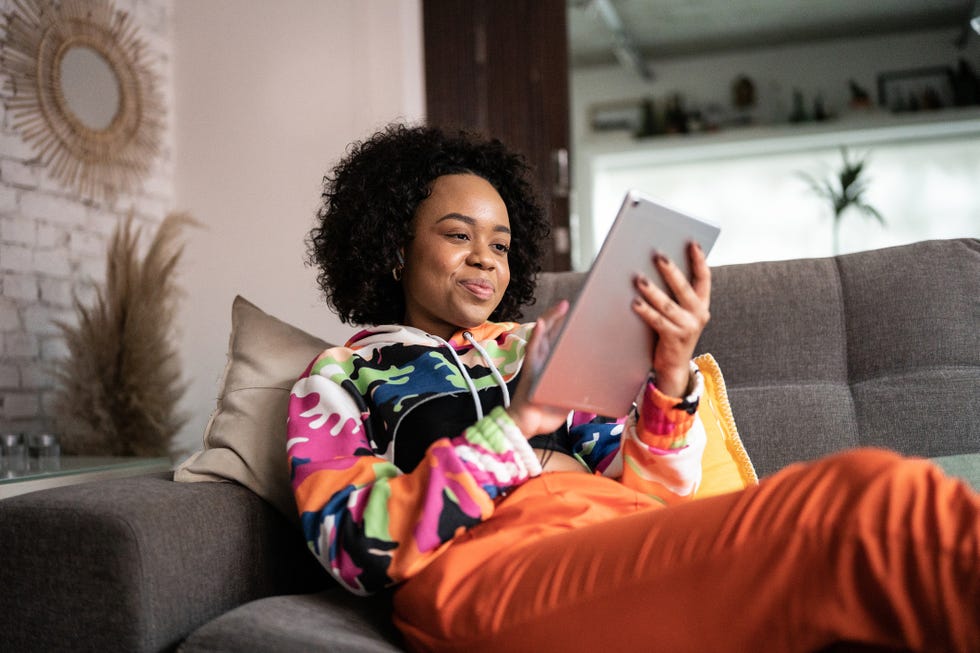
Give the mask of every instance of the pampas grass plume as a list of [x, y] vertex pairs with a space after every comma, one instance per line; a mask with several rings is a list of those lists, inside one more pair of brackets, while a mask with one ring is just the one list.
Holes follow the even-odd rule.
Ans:
[[174, 329], [178, 291], [174, 272], [184, 247], [179, 237], [184, 227], [198, 224], [185, 213], [171, 213], [161, 222], [142, 260], [138, 253], [141, 230], [133, 226], [132, 215], [116, 228], [109, 243], [105, 284], [97, 286], [93, 304], [85, 307], [77, 297], [73, 300], [78, 324], [56, 323], [66, 341], [68, 356], [60, 361], [55, 372], [58, 383], [55, 400], [55, 411], [63, 453], [78, 455], [125, 456], [169, 456], [173, 438], [187, 420], [176, 407], [186, 387], [182, 382]]

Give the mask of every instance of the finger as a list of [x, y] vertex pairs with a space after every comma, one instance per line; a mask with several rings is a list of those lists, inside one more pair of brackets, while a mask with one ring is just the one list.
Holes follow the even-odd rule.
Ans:
[[534, 328], [528, 343], [525, 358], [530, 365], [531, 374], [536, 375], [547, 356], [548, 347], [547, 324], [540, 316], [535, 322]]
[[668, 258], [660, 254], [654, 254], [654, 263], [667, 286], [673, 294], [675, 300], [679, 305], [691, 309], [699, 302], [699, 298], [694, 291], [689, 280], [681, 268]]
[[683, 310], [672, 297], [656, 285], [648, 278], [643, 275], [637, 275], [637, 286], [642, 298], [649, 307], [663, 316], [667, 321], [676, 322], [683, 319]]
[[553, 337], [556, 327], [564, 317], [567, 312], [569, 304], [566, 300], [562, 300], [548, 310], [536, 320], [535, 325], [528, 343], [528, 354], [531, 364], [531, 369], [534, 374], [538, 372], [550, 353]]
[[567, 311], [568, 305], [567, 300], [562, 300], [549, 308], [535, 320], [535, 326], [531, 334], [529, 342], [529, 346], [547, 335], [553, 327], [555, 323], [563, 317]]
[[548, 322], [541, 318], [536, 321], [536, 338], [534, 344], [534, 353], [535, 370], [546, 359], [550, 347], [549, 328]]
[[695, 293], [706, 305], [710, 303], [711, 283], [711, 273], [710, 268], [707, 263], [705, 254], [700, 246], [697, 242], [693, 242], [689, 245], [688, 252], [692, 275], [691, 285]]
[[679, 316], [682, 313], [678, 310], [662, 311], [642, 298], [638, 297], [633, 300], [632, 307], [633, 311], [653, 330], [661, 337], [672, 335], [680, 335], [682, 332], [682, 325], [674, 321], [669, 313]]
[[[695, 255], [691, 252], [692, 242], [688, 249], [689, 260], [692, 255], [697, 259], [692, 265], [692, 280], [688, 279], [683, 270], [668, 259], [659, 255], [655, 255], [654, 261], [661, 275], [673, 294], [673, 298], [680, 307], [702, 319], [706, 319], [710, 297], [710, 272], [700, 247]], [[699, 285], [697, 290], [694, 286], [695, 281]]]
[[556, 323], [566, 314], [569, 307], [569, 302], [566, 300], [562, 300], [547, 310], [542, 317], [550, 326]]
[[543, 314], [540, 319], [544, 322], [545, 328], [544, 332], [548, 337], [551, 341], [559, 329], [564, 320], [568, 310], [569, 304], [566, 300], [562, 300]]

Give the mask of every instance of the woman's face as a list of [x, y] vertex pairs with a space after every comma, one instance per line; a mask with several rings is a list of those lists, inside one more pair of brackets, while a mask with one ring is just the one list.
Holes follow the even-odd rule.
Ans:
[[431, 195], [419, 204], [412, 221], [412, 238], [405, 249], [405, 260], [402, 280], [406, 303], [405, 324], [447, 339], [459, 329], [472, 328], [484, 323], [500, 302], [509, 283], [508, 251], [511, 239], [509, 216], [503, 200], [491, 184], [482, 178], [471, 174], [453, 174], [439, 177], [433, 181]]

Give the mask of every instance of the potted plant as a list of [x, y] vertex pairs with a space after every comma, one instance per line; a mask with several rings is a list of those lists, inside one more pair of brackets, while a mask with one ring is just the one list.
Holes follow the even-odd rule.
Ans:
[[144, 256], [139, 255], [140, 230], [133, 227], [132, 215], [116, 228], [108, 248], [105, 282], [97, 286], [93, 305], [87, 306], [75, 297], [76, 323], [57, 322], [69, 351], [54, 372], [59, 382], [56, 394], [56, 405], [63, 452], [70, 454], [109, 456], [165, 456], [170, 453], [171, 441], [186, 420], [176, 407], [184, 391], [174, 337], [178, 290], [174, 271], [184, 249], [179, 236], [185, 226], [198, 224], [186, 214], [172, 213], [161, 222]]
[[833, 219], [833, 255], [839, 254], [839, 240], [840, 224], [844, 213], [851, 209], [877, 220], [884, 226], [885, 221], [880, 212], [868, 203], [865, 198], [868, 182], [866, 174], [866, 158], [852, 160], [846, 147], [841, 148], [843, 163], [839, 171], [828, 179], [820, 180], [805, 173], [798, 173], [816, 195], [822, 198], [828, 203]]

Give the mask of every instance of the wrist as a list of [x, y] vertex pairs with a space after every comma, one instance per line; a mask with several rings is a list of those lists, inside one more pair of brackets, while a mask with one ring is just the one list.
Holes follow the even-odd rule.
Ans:
[[655, 376], [651, 376], [642, 395], [637, 402], [637, 424], [648, 437], [669, 436], [666, 441], [657, 441], [655, 446], [666, 449], [673, 449], [684, 445], [686, 441], [686, 434], [695, 417], [704, 389], [704, 379], [696, 364], [692, 361], [690, 366], [688, 387], [676, 395], [667, 395], [659, 388]]
[[504, 411], [519, 431], [523, 434], [525, 438], [529, 438], [534, 435], [531, 431], [531, 426], [524, 412], [512, 405]]
[[654, 383], [658, 390], [665, 395], [672, 397], [683, 398], [687, 393], [690, 383], [690, 369], [686, 367], [682, 370], [674, 369], [666, 372], [654, 371]]

